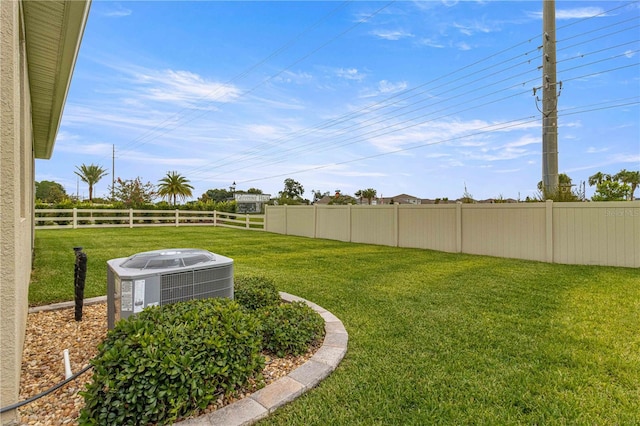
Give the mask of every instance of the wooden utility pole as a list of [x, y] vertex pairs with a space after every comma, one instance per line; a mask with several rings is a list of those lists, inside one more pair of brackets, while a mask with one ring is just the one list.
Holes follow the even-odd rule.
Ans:
[[542, 90], [543, 94], [542, 109], [542, 180], [545, 193], [552, 194], [559, 190], [558, 170], [558, 141], [557, 102], [558, 96], [556, 76], [556, 35], [555, 12], [555, 0], [543, 0], [543, 41]]

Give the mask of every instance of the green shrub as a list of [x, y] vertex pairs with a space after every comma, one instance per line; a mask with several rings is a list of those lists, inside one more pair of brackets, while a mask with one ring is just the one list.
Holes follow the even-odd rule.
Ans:
[[275, 306], [281, 303], [280, 295], [276, 288], [275, 283], [271, 279], [264, 276], [252, 276], [237, 276], [234, 280], [234, 299], [243, 307], [248, 310], [253, 311], [266, 307]]
[[281, 357], [288, 355], [302, 355], [307, 351], [312, 343], [319, 340], [324, 334], [324, 321], [320, 315], [303, 302], [294, 302], [292, 303], [283, 303], [277, 306], [263, 308], [259, 313], [263, 335], [263, 348]]
[[221, 394], [229, 394], [248, 383], [252, 377], [260, 381], [265, 359], [261, 356], [261, 337], [257, 318], [244, 312], [237, 303], [228, 299], [201, 299], [146, 309], [137, 315], [118, 322], [99, 347], [99, 354], [91, 362], [94, 367], [93, 379], [84, 392], [85, 405], [80, 416], [80, 424], [166, 424], [206, 407]]

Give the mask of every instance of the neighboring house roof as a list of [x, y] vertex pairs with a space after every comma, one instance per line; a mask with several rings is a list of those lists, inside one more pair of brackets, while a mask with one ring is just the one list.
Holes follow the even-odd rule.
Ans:
[[35, 158], [47, 159], [51, 157], [70, 83], [90, 7], [90, 0], [65, 1], [61, 0], [52, 0], [48, 1], [25, 1], [21, 3], [23, 9], [27, 59], [31, 101], [34, 148]]
[[421, 204], [421, 199], [407, 194], [401, 194], [391, 197], [386, 197], [380, 198], [383, 204], [388, 204], [392, 201], [397, 204]]
[[331, 196], [328, 195], [324, 196], [320, 199], [316, 201], [315, 200], [315, 204], [329, 204], [334, 198], [334, 196]]

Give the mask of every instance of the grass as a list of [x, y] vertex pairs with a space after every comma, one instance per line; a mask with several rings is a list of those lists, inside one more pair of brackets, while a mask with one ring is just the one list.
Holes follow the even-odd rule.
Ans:
[[303, 297], [328, 309], [342, 320], [350, 336], [348, 353], [336, 371], [317, 388], [269, 416], [261, 425], [298, 425], [553, 424], [639, 424], [640, 414], [640, 281], [637, 269], [553, 264], [310, 239], [221, 228], [168, 228], [44, 230], [36, 231], [36, 258], [30, 295], [32, 305], [73, 299], [73, 246], [84, 246], [88, 261], [86, 298], [106, 294], [106, 260], [148, 250], [176, 247], [200, 247], [235, 259], [235, 273], [262, 273], [275, 279], [280, 290]]

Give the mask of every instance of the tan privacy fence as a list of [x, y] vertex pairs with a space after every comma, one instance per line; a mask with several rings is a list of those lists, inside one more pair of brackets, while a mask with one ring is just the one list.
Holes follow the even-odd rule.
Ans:
[[266, 230], [275, 233], [362, 243], [427, 249], [570, 264], [577, 264], [640, 267], [640, 202], [546, 203], [467, 204], [351, 206], [267, 206], [265, 216]]

